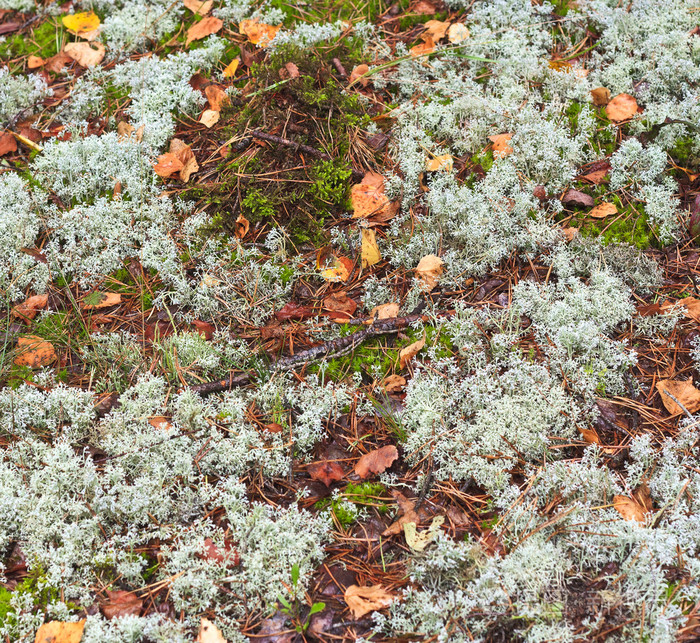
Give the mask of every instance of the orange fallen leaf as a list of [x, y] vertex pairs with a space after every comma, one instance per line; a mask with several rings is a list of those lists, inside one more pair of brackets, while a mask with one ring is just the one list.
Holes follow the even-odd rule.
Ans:
[[354, 470], [357, 475], [364, 479], [373, 474], [378, 474], [383, 472], [392, 465], [392, 464], [398, 457], [398, 449], [393, 445], [388, 445], [369, 452], [361, 456], [355, 466]]
[[351, 260], [346, 257], [333, 257], [330, 261], [330, 265], [320, 270], [323, 279], [330, 282], [344, 282], [348, 280], [354, 266]]
[[213, 5], [213, 0], [207, 0], [203, 1], [199, 0], [182, 0], [185, 7], [197, 15], [203, 16], [209, 13]]
[[79, 37], [83, 37], [98, 29], [100, 25], [100, 18], [92, 11], [87, 12], [83, 12], [67, 15], [62, 17], [62, 23], [67, 29]]
[[675, 380], [667, 379], [661, 380], [656, 383], [656, 387], [660, 394], [662, 403], [669, 413], [676, 415], [684, 412], [682, 408], [677, 404], [671, 396], [675, 397], [685, 408], [688, 412], [693, 413], [700, 409], [700, 391], [694, 386], [691, 378], [687, 380]]
[[590, 92], [594, 106], [605, 106], [610, 102], [611, 96], [610, 90], [604, 87], [599, 87], [590, 91]]
[[395, 392], [399, 391], [405, 387], [406, 383], [406, 379], [398, 374], [393, 374], [388, 376], [382, 381], [382, 385], [385, 391], [389, 393]]
[[614, 507], [623, 518], [628, 521], [635, 521], [639, 523], [645, 523], [648, 513], [646, 509], [634, 499], [627, 496], [615, 495], [613, 499], [613, 503]]
[[221, 111], [222, 108], [230, 102], [230, 98], [223, 88], [212, 83], [205, 88], [205, 94], [211, 109], [215, 111]]
[[36, 632], [35, 643], [80, 643], [85, 625], [86, 620], [81, 620], [76, 622], [66, 622], [52, 621], [42, 624]]
[[221, 30], [223, 26], [223, 22], [221, 19], [211, 16], [209, 16], [196, 23], [188, 29], [187, 33], [186, 46], [187, 46], [193, 41], [202, 39]]
[[423, 284], [422, 288], [426, 292], [431, 292], [436, 286], [440, 277], [444, 271], [444, 261], [435, 255], [430, 255], [423, 256], [415, 270], [415, 275]]
[[578, 233], [579, 229], [575, 227], [566, 227], [561, 229], [561, 233], [562, 232], [567, 242], [571, 242]]
[[149, 424], [156, 429], [165, 430], [172, 428], [172, 425], [165, 416], [153, 416], [148, 419]]
[[241, 214], [239, 214], [234, 224], [234, 231], [236, 238], [243, 239], [247, 235], [250, 229], [250, 222]]
[[27, 65], [28, 69], [35, 69], [40, 67], [44, 65], [44, 61], [41, 57], [34, 55], [30, 55], [27, 60]]
[[178, 155], [168, 152], [159, 156], [157, 160], [158, 162], [152, 167], [157, 175], [163, 178], [167, 178], [184, 168], [184, 163], [176, 156]]
[[585, 441], [590, 444], [596, 444], [600, 445], [601, 443], [600, 439], [596, 431], [591, 429], [579, 428], [580, 433]]
[[415, 502], [409, 499], [399, 491], [391, 489], [390, 493], [396, 500], [402, 515], [398, 519], [382, 532], [382, 536], [386, 536], [397, 535], [403, 532], [403, 525], [411, 521], [415, 524], [420, 524], [420, 517], [415, 510]]
[[391, 605], [395, 597], [378, 585], [361, 587], [353, 584], [347, 587], [344, 593], [344, 599], [355, 619], [359, 619], [369, 613], [383, 609]]
[[439, 41], [445, 36], [449, 26], [450, 26], [450, 23], [446, 21], [432, 20], [428, 20], [424, 25], [426, 31], [430, 36], [433, 41]]
[[128, 616], [137, 616], [140, 614], [144, 601], [140, 598], [135, 593], [123, 590], [106, 590], [108, 600], [102, 603], [101, 610], [104, 616], [109, 620], [119, 617]]
[[0, 136], [0, 156], [13, 152], [17, 151], [17, 141], [14, 135], [10, 132], [3, 132]]
[[237, 70], [241, 60], [237, 57], [230, 62], [223, 71], [222, 75], [225, 78], [229, 78], [234, 76]]
[[433, 40], [428, 36], [426, 36], [424, 41], [410, 48], [409, 51], [410, 56], [417, 57], [432, 54], [435, 50], [435, 44]]
[[28, 367], [34, 369], [50, 365], [57, 360], [57, 355], [52, 344], [40, 337], [31, 335], [27, 335], [18, 338], [17, 343], [17, 354], [13, 361], [15, 365]]
[[595, 218], [603, 218], [617, 214], [618, 211], [616, 206], [612, 203], [607, 202], [603, 202], [591, 209], [586, 215]]
[[183, 166], [179, 171], [179, 177], [182, 182], [187, 183], [193, 173], [195, 173], [200, 169], [190, 145], [178, 138], [174, 138], [170, 141], [169, 152], [173, 154], [179, 159]]
[[342, 480], [345, 474], [343, 469], [340, 464], [334, 461], [319, 461], [310, 463], [307, 467], [307, 471], [312, 479], [323, 483], [326, 487], [330, 487], [333, 482]]
[[375, 230], [368, 228], [361, 228], [361, 262], [362, 268], [367, 268], [377, 263], [381, 260], [381, 254], [377, 243]]
[[468, 29], [463, 23], [453, 23], [449, 28], [447, 33], [449, 42], [453, 44], [457, 44], [467, 39], [471, 35]]
[[492, 143], [492, 148], [495, 156], [505, 157], [511, 154], [513, 150], [509, 143], [513, 135], [510, 133], [504, 133], [495, 135], [487, 137]]
[[78, 42], [74, 43], [67, 43], [64, 47], [65, 53], [83, 67], [88, 68], [96, 66], [104, 59], [106, 51], [105, 47], [101, 43], [95, 42]]
[[34, 319], [38, 312], [46, 307], [48, 303], [48, 294], [43, 294], [41, 295], [35, 295], [28, 298], [23, 302], [13, 308], [12, 313], [15, 316], [25, 320], [29, 320]]
[[449, 154], [443, 154], [445, 155], [436, 156], [429, 158], [426, 163], [426, 171], [441, 171], [450, 172], [453, 168], [453, 157]]
[[369, 83], [369, 78], [363, 76], [369, 72], [369, 66], [365, 64], [358, 65], [352, 70], [349, 81], [351, 85], [357, 82], [363, 87], [367, 87]]
[[344, 322], [350, 319], [357, 309], [357, 303], [344, 292], [339, 292], [328, 295], [323, 302], [323, 308], [331, 313], [331, 320]]
[[227, 643], [222, 633], [217, 626], [206, 618], [201, 618], [200, 627], [195, 643]]
[[700, 300], [693, 297], [688, 297], [680, 300], [674, 304], [665, 304], [661, 306], [661, 311], [667, 310], [678, 304], [684, 308], [686, 316], [700, 323]]
[[122, 299], [122, 298], [120, 293], [108, 292], [92, 292], [83, 299], [83, 308], [86, 310], [91, 310], [100, 309], [120, 304]]
[[405, 368], [408, 364], [418, 353], [425, 345], [426, 341], [425, 332], [423, 338], [411, 344], [400, 350], [399, 355], [400, 367], [401, 369]]
[[353, 212], [353, 218], [366, 218], [371, 217], [385, 222], [394, 217], [398, 209], [398, 203], [392, 203], [385, 193], [385, 183], [384, 178], [380, 173], [368, 172], [359, 184], [352, 186], [350, 199]]
[[380, 305], [375, 307], [370, 311], [369, 318], [366, 323], [371, 324], [375, 319], [388, 319], [397, 317], [400, 309], [399, 304], [394, 302]]
[[281, 29], [281, 25], [270, 25], [258, 22], [257, 18], [256, 19], [243, 20], [239, 24], [239, 31], [242, 35], [246, 36], [251, 43], [263, 47], [267, 47]]
[[607, 105], [605, 109], [607, 115], [610, 120], [614, 122], [620, 122], [628, 120], [634, 117], [638, 112], [638, 105], [635, 98], [628, 94], [623, 93], [614, 97]]
[[220, 112], [212, 109], [208, 109], [203, 112], [200, 118], [199, 122], [209, 129], [219, 121], [220, 117]]

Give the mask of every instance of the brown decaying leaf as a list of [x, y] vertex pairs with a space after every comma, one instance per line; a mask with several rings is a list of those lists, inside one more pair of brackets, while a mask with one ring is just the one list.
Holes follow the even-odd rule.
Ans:
[[209, 538], [204, 539], [204, 554], [199, 556], [215, 563], [221, 563], [228, 562], [237, 565], [240, 563], [240, 557], [238, 552], [232, 543], [227, 540], [224, 541], [223, 546], [218, 546]]
[[376, 234], [374, 230], [370, 228], [361, 228], [361, 259], [362, 269], [367, 268], [377, 263], [381, 260], [381, 255], [376, 238]]
[[44, 61], [41, 57], [34, 55], [30, 55], [27, 60], [27, 67], [31, 70], [39, 68], [44, 65]]
[[341, 465], [334, 461], [320, 461], [310, 463], [307, 467], [307, 471], [312, 479], [323, 483], [326, 487], [330, 487], [333, 482], [342, 480], [345, 474]]
[[593, 103], [596, 106], [602, 106], [607, 105], [610, 101], [611, 95], [610, 90], [604, 87], [599, 87], [590, 91]]
[[250, 222], [241, 214], [239, 214], [234, 224], [234, 233], [237, 238], [242, 239], [247, 235], [250, 229]]
[[435, 255], [430, 255], [423, 256], [415, 270], [415, 275], [422, 283], [424, 292], [431, 292], [436, 286], [440, 277], [444, 271], [444, 261]]
[[579, 229], [575, 227], [566, 227], [561, 229], [561, 233], [562, 232], [567, 242], [571, 242], [579, 232]]
[[663, 304], [660, 308], [661, 312], [668, 310], [679, 304], [684, 308], [686, 317], [690, 318], [699, 323], [700, 323], [700, 300], [693, 297], [688, 297], [676, 302]]
[[223, 22], [221, 19], [211, 16], [209, 16], [204, 18], [190, 27], [187, 32], [187, 37], [185, 45], [186, 47], [193, 41], [202, 39], [221, 30], [223, 26]]
[[12, 314], [15, 316], [25, 320], [29, 320], [34, 319], [38, 312], [46, 307], [48, 303], [48, 294], [43, 294], [41, 295], [35, 295], [28, 298], [23, 302], [12, 309]]
[[190, 146], [180, 139], [174, 137], [170, 142], [169, 152], [173, 154], [179, 159], [183, 166], [179, 171], [179, 178], [184, 183], [188, 182], [192, 174], [198, 171], [199, 167], [194, 154]]
[[52, 344], [40, 337], [31, 335], [26, 335], [17, 339], [17, 349], [18, 353], [12, 362], [16, 365], [28, 367], [34, 369], [50, 365], [57, 360], [57, 355]]
[[42, 624], [38, 629], [35, 636], [35, 643], [80, 643], [85, 625], [86, 620], [82, 620], [75, 622], [66, 622], [52, 621]]
[[496, 156], [504, 157], [510, 155], [513, 151], [513, 149], [508, 142], [512, 139], [513, 134], [509, 133], [500, 134], [489, 136], [488, 138], [492, 143], [492, 149], [495, 157]]
[[109, 620], [114, 618], [133, 615], [137, 616], [140, 614], [144, 601], [132, 592], [121, 590], [105, 590], [108, 598], [101, 606], [101, 610], [104, 616]]
[[349, 81], [351, 85], [357, 82], [363, 87], [367, 87], [369, 83], [369, 78], [363, 76], [369, 72], [369, 66], [363, 63], [354, 67], [351, 73]]
[[157, 175], [163, 178], [167, 178], [183, 169], [184, 165], [180, 159], [174, 153], [168, 152], [159, 156], [156, 164], [152, 167]]
[[395, 490], [390, 490], [391, 495], [395, 498], [402, 514], [398, 519], [382, 532], [382, 536], [386, 536], [397, 535], [403, 532], [403, 527], [405, 523], [412, 522], [416, 524], [420, 524], [420, 517], [415, 510], [415, 502], [409, 499], [399, 491]]
[[206, 618], [201, 618], [200, 627], [195, 643], [227, 643], [222, 633], [217, 626]]
[[386, 392], [389, 393], [400, 391], [406, 384], [406, 379], [398, 374], [393, 374], [388, 376], [382, 381], [382, 385]]
[[347, 587], [344, 593], [344, 599], [355, 619], [359, 619], [369, 613], [383, 609], [391, 605], [394, 599], [393, 595], [389, 593], [379, 585], [361, 587], [353, 584]]
[[105, 48], [101, 43], [95, 42], [91, 43], [87, 42], [78, 42], [74, 43], [67, 43], [64, 47], [65, 53], [83, 67], [87, 68], [96, 66], [103, 60], [106, 52]]
[[603, 183], [609, 173], [609, 169], [604, 169], [600, 170], [596, 170], [586, 174], [579, 176], [580, 179], [591, 183], [597, 185]]
[[398, 457], [398, 449], [393, 445], [388, 445], [369, 452], [360, 457], [354, 468], [355, 473], [359, 476], [364, 479], [368, 477], [372, 474], [378, 474], [383, 472], [392, 465], [392, 464]]
[[197, 15], [204, 16], [209, 13], [213, 5], [213, 0], [182, 0], [185, 7]]
[[423, 56], [431, 54], [435, 51], [435, 43], [430, 36], [424, 36], [424, 42], [417, 44], [410, 48], [409, 52], [410, 56], [415, 57]]
[[601, 444], [600, 438], [595, 430], [583, 428], [579, 428], [580, 433], [585, 441], [590, 444]]
[[613, 499], [613, 506], [624, 519], [629, 521], [633, 520], [639, 523], [644, 523], [648, 514], [647, 509], [634, 499], [627, 496], [615, 495]]
[[154, 428], [160, 430], [169, 430], [172, 426], [172, 425], [165, 416], [153, 416], [148, 419], [148, 423]]
[[281, 321], [292, 320], [302, 320], [310, 318], [315, 314], [312, 308], [300, 304], [295, 302], [289, 302], [283, 306], [280, 310], [274, 313], [277, 320]]
[[219, 121], [220, 117], [220, 112], [216, 110], [208, 109], [201, 114], [199, 122], [209, 129]]
[[353, 299], [349, 298], [346, 292], [331, 293], [324, 299], [323, 304], [324, 309], [328, 311], [332, 320], [344, 322], [350, 319], [356, 311], [358, 305]]
[[351, 187], [351, 203], [353, 211], [353, 218], [379, 217], [386, 221], [395, 216], [399, 204], [393, 204], [385, 194], [384, 177], [378, 173], [368, 172], [360, 183]]
[[433, 41], [439, 41], [445, 36], [447, 31], [450, 24], [448, 21], [441, 21], [432, 19], [428, 21], [424, 24], [427, 34], [429, 34]]
[[223, 88], [215, 84], [211, 84], [206, 87], [204, 91], [211, 109], [215, 111], [221, 111], [221, 109], [229, 103], [230, 99], [228, 95]]
[[700, 409], [700, 391], [694, 386], [691, 378], [687, 380], [675, 380], [667, 379], [661, 380], [656, 383], [656, 387], [660, 394], [662, 403], [668, 412], [674, 415], [680, 414], [684, 412], [679, 406], [667, 393], [669, 393], [679, 401], [688, 412], [693, 413]]
[[122, 299], [121, 294], [112, 292], [96, 292], [91, 294], [91, 297], [97, 295], [100, 297], [99, 302], [94, 304], [84, 304], [83, 306], [84, 310], [91, 310], [100, 309], [120, 304]]
[[62, 72], [69, 64], [73, 63], [73, 59], [62, 50], [45, 61], [45, 69], [57, 74]]
[[423, 338], [411, 344], [400, 350], [399, 354], [400, 366], [401, 369], [405, 368], [410, 362], [425, 345], [426, 341], [425, 332]]
[[409, 13], [421, 15], [432, 15], [436, 13], [437, 9], [436, 5], [428, 0], [419, 0], [409, 7]]
[[561, 199], [562, 203], [583, 207], [593, 207], [595, 202], [592, 196], [574, 189], [568, 189]]
[[0, 156], [13, 152], [17, 151], [17, 142], [15, 136], [10, 132], [3, 132], [0, 136]]
[[591, 209], [586, 215], [595, 218], [605, 218], [614, 215], [618, 213], [617, 207], [612, 203], [607, 202], [603, 202]]
[[628, 120], [634, 117], [638, 112], [638, 105], [635, 98], [628, 94], [623, 93], [612, 98], [605, 108], [606, 113], [609, 119], [614, 122], [620, 122]]

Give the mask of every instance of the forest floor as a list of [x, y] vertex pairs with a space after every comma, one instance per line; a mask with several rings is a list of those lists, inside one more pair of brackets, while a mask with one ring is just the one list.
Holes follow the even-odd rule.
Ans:
[[268, 0], [77, 0], [66, 2], [0, 0], [0, 287], [4, 320], [0, 372], [0, 634], [6, 641], [256, 641], [694, 641], [700, 638], [700, 334], [700, 7], [688, 1], [386, 0]]

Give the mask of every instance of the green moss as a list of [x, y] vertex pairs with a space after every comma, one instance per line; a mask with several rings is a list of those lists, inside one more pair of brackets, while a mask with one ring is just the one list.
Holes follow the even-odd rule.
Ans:
[[8, 37], [6, 41], [0, 44], [0, 59], [13, 59], [31, 55], [35, 55], [45, 59], [57, 54], [62, 28], [50, 20], [40, 24], [28, 33], [18, 33]]
[[642, 249], [647, 249], [656, 243], [654, 235], [642, 206], [638, 204], [636, 208], [641, 214], [637, 214], [629, 208], [616, 220], [610, 223], [596, 221], [587, 223], [580, 228], [581, 234], [586, 237], [599, 237], [605, 245], [617, 242], [627, 243]]
[[347, 528], [355, 522], [355, 513], [347, 509], [343, 502], [350, 502], [358, 506], [372, 506], [381, 514], [387, 513], [389, 506], [389, 500], [382, 497], [386, 495], [386, 487], [380, 483], [363, 482], [359, 484], [349, 483], [343, 492], [336, 499], [326, 498], [315, 503], [315, 508], [319, 510], [330, 509], [336, 519], [343, 527]]
[[700, 156], [693, 152], [693, 147], [697, 145], [697, 138], [692, 136], [686, 136], [677, 139], [673, 147], [669, 153], [677, 165], [687, 169], [696, 169], [700, 163]]
[[249, 190], [241, 202], [243, 213], [251, 222], [257, 222], [265, 219], [274, 217], [276, 212], [274, 205], [271, 199], [263, 194], [260, 190], [254, 188]]
[[316, 164], [312, 170], [311, 175], [314, 179], [314, 182], [309, 189], [310, 193], [317, 199], [327, 204], [342, 206], [347, 206], [347, 199], [349, 191], [349, 180], [352, 175], [351, 171], [345, 163], [329, 161], [321, 161]]

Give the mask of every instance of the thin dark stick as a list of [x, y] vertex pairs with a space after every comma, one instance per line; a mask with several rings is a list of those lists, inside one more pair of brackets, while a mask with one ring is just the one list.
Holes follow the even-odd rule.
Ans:
[[250, 135], [258, 139], [263, 140], [280, 145], [293, 148], [298, 151], [302, 151], [312, 156], [314, 156], [323, 160], [331, 160], [330, 156], [319, 150], [310, 146], [292, 141], [281, 137], [254, 130], [250, 132]]

